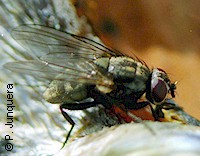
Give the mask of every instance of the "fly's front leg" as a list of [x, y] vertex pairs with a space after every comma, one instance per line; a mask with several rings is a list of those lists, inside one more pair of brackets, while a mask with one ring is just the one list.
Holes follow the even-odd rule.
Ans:
[[154, 108], [154, 113], [156, 116], [158, 121], [159, 118], [164, 118], [164, 114], [162, 110], [162, 109], [169, 110], [173, 109], [173, 110], [177, 111], [182, 110], [182, 108], [178, 106], [173, 103], [171, 103], [165, 102], [161, 104], [156, 106], [155, 110]]
[[149, 105], [151, 109], [152, 114], [155, 120], [156, 121], [157, 121], [161, 118], [164, 118], [164, 114], [162, 110], [162, 106], [158, 105], [159, 106], [156, 106], [155, 110], [150, 103]]
[[169, 110], [173, 109], [177, 111], [182, 110], [182, 108], [178, 106], [173, 103], [166, 102], [162, 104], [162, 109]]

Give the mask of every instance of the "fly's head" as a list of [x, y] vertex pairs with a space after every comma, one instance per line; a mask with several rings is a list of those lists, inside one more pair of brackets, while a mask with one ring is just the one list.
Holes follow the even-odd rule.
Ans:
[[166, 99], [168, 95], [169, 93], [173, 99], [175, 96], [176, 83], [178, 82], [172, 83], [170, 80], [166, 72], [163, 70], [159, 68], [154, 68], [152, 72], [149, 79], [147, 86], [147, 91], [146, 96], [148, 100], [152, 103], [156, 105], [159, 105], [163, 103]]

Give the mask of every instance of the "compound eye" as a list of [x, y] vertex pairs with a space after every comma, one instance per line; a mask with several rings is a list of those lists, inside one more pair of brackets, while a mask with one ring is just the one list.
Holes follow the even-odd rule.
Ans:
[[153, 80], [152, 78], [151, 85], [152, 97], [155, 103], [160, 103], [164, 101], [167, 95], [168, 91], [167, 85], [164, 81], [163, 79], [154, 78]]

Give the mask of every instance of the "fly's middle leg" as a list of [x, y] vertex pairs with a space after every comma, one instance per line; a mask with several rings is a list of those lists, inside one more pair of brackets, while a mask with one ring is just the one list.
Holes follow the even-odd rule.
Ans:
[[148, 103], [150, 102], [145, 101], [143, 102], [137, 102], [125, 103], [124, 105], [126, 109], [135, 110], [137, 110], [145, 107], [150, 104]]
[[136, 110], [141, 109], [149, 105], [153, 116], [155, 121], [157, 121], [160, 119], [158, 118], [163, 118], [164, 116], [163, 111], [162, 113], [163, 106], [156, 106], [156, 108], [154, 109], [151, 104], [151, 103], [147, 101], [142, 101], [144, 102], [137, 102], [134, 104], [130, 103], [132, 104], [125, 104], [125, 108], [131, 110]]

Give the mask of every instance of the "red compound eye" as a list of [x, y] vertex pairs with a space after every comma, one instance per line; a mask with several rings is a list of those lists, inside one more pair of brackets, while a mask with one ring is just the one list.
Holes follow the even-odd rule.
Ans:
[[163, 79], [154, 78], [153, 80], [152, 78], [151, 84], [152, 98], [155, 103], [161, 103], [165, 98], [168, 92], [167, 86]]

